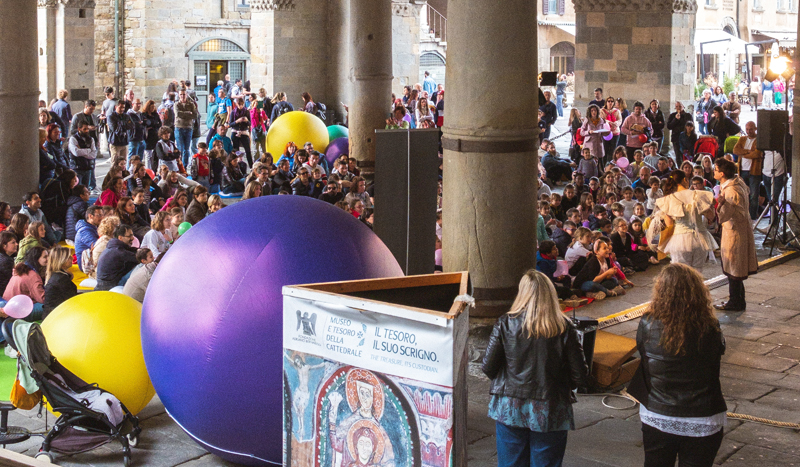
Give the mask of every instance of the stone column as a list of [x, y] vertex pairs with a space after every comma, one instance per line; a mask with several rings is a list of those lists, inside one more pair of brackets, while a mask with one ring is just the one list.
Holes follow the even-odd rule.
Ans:
[[22, 204], [22, 196], [25, 192], [37, 189], [38, 181], [38, 137], [37, 104], [39, 93], [38, 87], [37, 46], [37, 4], [29, 0], [3, 0], [0, 4], [0, 65], [0, 108], [0, 141], [3, 141], [3, 149], [0, 153], [0, 199], [16, 206]]
[[646, 108], [650, 100], [658, 98], [665, 116], [670, 113], [675, 101], [691, 104], [695, 76], [694, 67], [695, 59], [693, 41], [697, 5], [695, 0], [575, 0], [576, 24], [575, 101], [584, 114], [587, 103], [593, 99], [594, 88], [604, 88], [604, 96], [623, 97], [631, 110], [635, 101], [642, 101]]
[[69, 91], [68, 101], [74, 114], [83, 110], [85, 100], [93, 97], [94, 85], [94, 54], [95, 50], [94, 35], [94, 16], [95, 0], [61, 0], [58, 10], [56, 29], [57, 34], [56, 47], [57, 54], [56, 67], [56, 82], [57, 90], [64, 89]]
[[38, 34], [38, 78], [39, 88], [41, 92], [40, 99], [49, 103], [50, 100], [57, 97], [57, 53], [56, 46], [58, 5], [57, 0], [38, 0], [37, 4], [38, 8], [37, 12]]
[[391, 0], [350, 0], [350, 52], [352, 75], [354, 80], [353, 97], [349, 112], [350, 146], [350, 154], [357, 159], [364, 172], [374, 172], [375, 150], [375, 130], [384, 128], [390, 105], [392, 74], [392, 7]]
[[504, 0], [497, 2], [478, 0], [449, 0], [447, 82], [443, 135], [444, 167], [443, 246], [445, 271], [469, 270], [477, 306], [471, 316], [497, 316], [508, 311], [515, 296], [520, 278], [529, 269], [535, 267], [537, 200], [538, 126], [533, 113], [538, 107], [537, 56], [537, 34], [536, 2], [526, 0]]

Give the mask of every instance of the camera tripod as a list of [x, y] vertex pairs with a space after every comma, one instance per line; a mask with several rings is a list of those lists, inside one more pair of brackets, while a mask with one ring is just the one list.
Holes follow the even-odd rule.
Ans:
[[[765, 234], [765, 238], [761, 245], [765, 245], [769, 240], [771, 243], [769, 256], [772, 256], [776, 242], [782, 243], [785, 248], [800, 248], [800, 240], [788, 222], [790, 213], [794, 216], [799, 226], [800, 224], [800, 216], [798, 216], [795, 206], [787, 199], [788, 184], [784, 184], [782, 191], [782, 200], [773, 199], [772, 194], [768, 193], [770, 200], [754, 224], [754, 229]], [[770, 211], [770, 223], [766, 232], [758, 228], [758, 224]], [[773, 175], [773, 183], [775, 183], [775, 178]], [[793, 243], [797, 245], [793, 247]], [[777, 195], [780, 197], [781, 193]]]

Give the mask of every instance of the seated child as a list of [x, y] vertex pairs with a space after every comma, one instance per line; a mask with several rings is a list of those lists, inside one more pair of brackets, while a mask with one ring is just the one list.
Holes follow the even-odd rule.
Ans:
[[634, 190], [629, 186], [622, 189], [622, 199], [617, 202], [622, 206], [624, 211], [623, 217], [629, 220], [633, 213], [634, 208], [638, 201], [634, 199]]
[[574, 185], [571, 183], [565, 186], [561, 202], [562, 209], [566, 212], [570, 209], [578, 207], [580, 202], [579, 195], [576, 190]]
[[592, 213], [588, 219], [589, 226], [587, 227], [591, 230], [597, 230], [599, 227], [599, 222], [604, 219], [608, 219], [608, 213], [605, 207], [599, 204], [592, 207]]
[[617, 218], [624, 218], [624, 209], [620, 202], [615, 202], [608, 207], [611, 212], [610, 220], [614, 221], [613, 220]]
[[564, 257], [572, 240], [572, 236], [578, 226], [572, 221], [565, 221], [561, 228], [555, 226], [552, 230], [551, 239], [556, 245], [559, 251], [559, 256]]
[[615, 296], [624, 294], [624, 289], [619, 285], [619, 281], [615, 276], [619, 270], [611, 263], [610, 256], [612, 251], [607, 238], [601, 238], [595, 241], [592, 254], [590, 254], [586, 262], [576, 276], [574, 282], [575, 286], [581, 290], [587, 298], [592, 298], [596, 300], [601, 300], [608, 296]]
[[637, 202], [635, 206], [634, 205], [633, 215], [628, 219], [629, 223], [633, 222], [635, 220], [639, 220], [640, 223], [642, 223], [646, 217], [646, 213], [645, 208], [643, 203]]
[[598, 231], [604, 236], [609, 236], [612, 232], [612, 221], [606, 218], [602, 219], [598, 223]]
[[560, 227], [562, 223], [566, 220], [566, 212], [562, 204], [562, 196], [557, 193], [552, 193], [550, 197], [550, 212], [553, 217], [559, 222], [556, 224]]
[[592, 232], [588, 229], [584, 227], [578, 227], [573, 235], [573, 240], [564, 256], [570, 273], [573, 277], [581, 269], [591, 251], [592, 241]]
[[633, 236], [628, 232], [629, 228], [628, 224], [624, 218], [619, 218], [614, 220], [613, 224], [614, 232], [610, 237], [612, 249], [620, 264], [624, 267], [633, 268], [634, 271], [645, 271], [649, 265], [649, 255], [644, 251], [640, 251], [634, 240]]
[[558, 249], [555, 243], [551, 241], [545, 241], [540, 243], [539, 248], [537, 252], [536, 269], [546, 275], [554, 285], [560, 299], [567, 299], [573, 297], [577, 298], [571, 289], [571, 277], [568, 275], [563, 275], [556, 277], [553, 276], [557, 269], [557, 261]]

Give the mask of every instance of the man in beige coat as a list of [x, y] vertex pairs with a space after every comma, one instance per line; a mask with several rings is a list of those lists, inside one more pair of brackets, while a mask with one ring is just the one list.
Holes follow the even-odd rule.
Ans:
[[758, 263], [755, 250], [755, 242], [749, 212], [749, 188], [737, 174], [737, 165], [721, 157], [715, 161], [714, 178], [720, 182], [720, 194], [717, 200], [718, 204], [718, 218], [722, 227], [721, 246], [721, 256], [723, 273], [729, 278], [729, 301], [718, 305], [714, 305], [717, 309], [727, 311], [744, 311], [746, 307], [744, 281], [751, 274], [756, 274], [758, 267]]

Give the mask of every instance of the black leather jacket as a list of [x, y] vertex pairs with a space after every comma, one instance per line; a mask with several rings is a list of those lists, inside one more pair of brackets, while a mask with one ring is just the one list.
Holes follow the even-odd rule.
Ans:
[[640, 322], [637, 333], [637, 348], [643, 359], [627, 391], [649, 410], [662, 415], [678, 417], [705, 417], [726, 411], [727, 407], [722, 394], [719, 377], [721, 357], [725, 350], [725, 340], [719, 327], [716, 332], [708, 333], [702, 338], [699, 348], [688, 349], [685, 355], [675, 356], [666, 354], [660, 344], [662, 325], [661, 321], [654, 320], [651, 315], [645, 314]]
[[588, 376], [588, 370], [580, 341], [576, 330], [571, 323], [565, 332], [558, 336], [550, 338], [529, 338], [524, 328], [524, 313], [514, 317], [506, 314], [499, 318], [493, 329], [483, 362], [482, 370], [492, 381], [490, 393], [496, 395], [503, 395], [517, 398], [554, 401], [558, 400], [576, 402], [572, 390], [580, 385], [584, 385]]

